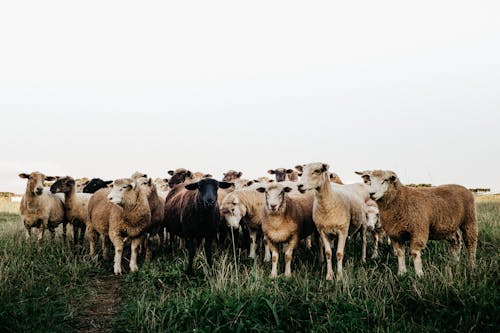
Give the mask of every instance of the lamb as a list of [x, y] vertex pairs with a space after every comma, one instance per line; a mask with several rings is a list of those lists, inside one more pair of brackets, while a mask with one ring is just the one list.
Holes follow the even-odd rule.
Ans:
[[300, 196], [293, 196], [286, 194], [292, 191], [291, 187], [281, 185], [281, 182], [264, 187], [260, 187], [255, 190], [261, 193], [265, 193], [265, 202], [264, 217], [262, 225], [262, 229], [267, 240], [272, 253], [272, 268], [270, 277], [273, 278], [277, 277], [277, 266], [279, 257], [278, 244], [287, 242], [285, 252], [285, 277], [291, 277], [291, 263], [294, 249], [298, 246], [299, 240], [307, 237], [311, 235], [315, 229], [312, 217], [312, 209], [314, 201], [314, 196], [311, 192]]
[[73, 236], [74, 246], [78, 243], [83, 244], [86, 227], [88, 220], [88, 203], [92, 194], [82, 193], [77, 193], [77, 188], [76, 181], [70, 176], [60, 178], [51, 186], [50, 191], [53, 193], [64, 193], [65, 202], [64, 206], [66, 219], [73, 227]]
[[26, 238], [28, 241], [31, 237], [31, 229], [35, 227], [38, 228], [38, 241], [42, 242], [45, 229], [48, 228], [51, 233], [52, 239], [55, 237], [55, 229], [59, 224], [63, 223], [63, 237], [66, 241], [66, 222], [64, 210], [63, 198], [53, 194], [48, 191], [44, 191], [43, 184], [44, 180], [51, 181], [55, 181], [56, 177], [47, 176], [39, 172], [32, 172], [31, 174], [23, 173], [18, 174], [21, 179], [28, 179], [25, 193], [22, 198], [20, 206], [20, 212], [21, 218], [26, 230]]
[[275, 175], [276, 179], [276, 182], [281, 182], [286, 180], [295, 182], [298, 181], [299, 177], [299, 173], [298, 172], [293, 170], [294, 169], [276, 168], [278, 169], [272, 169], [268, 170], [268, 174]]
[[211, 245], [217, 234], [219, 225], [219, 209], [217, 203], [217, 190], [220, 188], [226, 188], [231, 187], [232, 183], [220, 182], [210, 178], [205, 178], [197, 182], [185, 185], [183, 184], [178, 184], [170, 191], [165, 203], [165, 223], [169, 232], [170, 233], [184, 238], [188, 249], [189, 257], [187, 271], [188, 275], [193, 273], [193, 263], [196, 247], [196, 243], [204, 239], [205, 254], [210, 267], [212, 264]]
[[99, 190], [104, 188], [108, 188], [113, 182], [112, 180], [108, 181], [105, 181], [99, 178], [93, 178], [85, 185], [83, 189], [83, 193], [95, 193]]
[[90, 242], [90, 255], [94, 256], [96, 239], [99, 233], [103, 238], [103, 255], [106, 260], [108, 255], [107, 251], [109, 240], [113, 243], [115, 249], [114, 266], [114, 271], [115, 275], [122, 275], [121, 261], [125, 239], [131, 238], [131, 248], [130, 271], [134, 272], [138, 270], [137, 261], [137, 250], [142, 241], [143, 236], [150, 226], [151, 222], [151, 213], [146, 195], [133, 179], [127, 178], [114, 180], [112, 189], [101, 189], [92, 196], [89, 202], [89, 223], [87, 226]]
[[389, 237], [397, 253], [398, 261], [398, 276], [406, 273], [404, 242], [410, 241], [410, 252], [413, 258], [415, 272], [418, 277], [423, 276], [421, 253], [425, 247], [428, 240], [447, 240], [450, 244], [451, 255], [458, 262], [460, 254], [460, 229], [468, 254], [468, 262], [471, 267], [475, 267], [478, 230], [474, 199], [473, 194], [463, 186], [457, 185], [445, 185], [427, 188], [413, 188], [402, 184], [394, 171], [375, 170], [365, 172], [361, 175], [370, 185], [370, 197], [377, 202], [380, 212], [382, 226]]
[[[330, 183], [328, 171], [330, 165], [323, 163], [311, 163], [302, 167], [302, 176], [298, 185], [299, 191], [303, 192], [308, 191], [314, 191], [313, 219], [324, 246], [327, 266], [326, 280], [333, 280], [333, 272], [331, 260], [332, 251], [329, 238], [329, 234], [337, 234], [338, 238], [336, 255], [337, 259], [337, 269], [336, 274], [338, 279], [342, 278], [342, 266], [345, 244], [349, 234], [353, 234], [357, 232], [366, 225], [365, 205], [359, 195], [355, 194], [350, 190], [340, 186], [334, 186]], [[363, 248], [364, 256], [367, 251]]]

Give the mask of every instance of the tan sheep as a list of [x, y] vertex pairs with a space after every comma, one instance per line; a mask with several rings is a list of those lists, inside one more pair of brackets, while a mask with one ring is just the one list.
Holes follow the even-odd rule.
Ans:
[[467, 249], [470, 266], [475, 266], [478, 231], [474, 199], [473, 194], [463, 186], [455, 185], [445, 185], [427, 188], [414, 188], [402, 185], [394, 171], [375, 170], [362, 173], [363, 179], [370, 184], [370, 195], [378, 204], [382, 226], [389, 237], [397, 252], [398, 260], [398, 274], [402, 275], [406, 273], [404, 242], [410, 241], [410, 252], [413, 258], [414, 266], [417, 276], [423, 276], [421, 252], [425, 247], [428, 240], [447, 240], [450, 244], [451, 255], [455, 260], [459, 261], [460, 247], [460, 230]]
[[292, 191], [291, 187], [285, 186], [280, 183], [276, 183], [263, 187], [259, 187], [255, 190], [261, 193], [265, 193], [265, 202], [264, 217], [262, 223], [262, 230], [268, 242], [272, 255], [272, 268], [270, 277], [273, 278], [277, 277], [277, 268], [279, 256], [278, 245], [281, 243], [286, 243], [285, 254], [285, 277], [291, 276], [291, 263], [294, 249], [298, 246], [300, 240], [304, 239], [312, 234], [315, 229], [312, 214], [314, 200], [314, 196], [311, 192], [303, 195], [287, 195]]
[[75, 181], [76, 187], [76, 191], [77, 193], [81, 193], [83, 192], [83, 188], [90, 182], [90, 179], [86, 177], [82, 177], [84, 178], [76, 179]]
[[235, 182], [240, 179], [243, 173], [233, 170], [229, 170], [225, 173], [223, 173], [223, 177], [222, 181], [227, 182]]
[[278, 168], [276, 169], [272, 169], [268, 170], [268, 174], [275, 175], [276, 179], [276, 182], [281, 182], [286, 180], [294, 182], [297, 182], [299, 179], [299, 174], [298, 172], [291, 169], [282, 168]]
[[160, 196], [157, 191], [156, 185], [153, 183], [151, 178], [139, 177], [136, 181], [137, 185], [140, 186], [144, 193], [146, 194], [151, 213], [151, 224], [147, 231], [146, 240], [146, 261], [150, 261], [152, 256], [150, 242], [150, 238], [158, 235], [160, 248], [164, 245], [164, 222], [163, 224], [164, 216], [164, 211], [165, 199]]
[[[338, 237], [336, 257], [337, 259], [337, 268], [336, 275], [340, 280], [343, 271], [342, 266], [346, 241], [349, 235], [357, 232], [366, 225], [365, 205], [359, 195], [353, 195], [353, 192], [341, 186], [334, 186], [330, 183], [328, 170], [330, 165], [322, 163], [311, 163], [302, 167], [302, 176], [299, 182], [298, 187], [301, 192], [310, 191], [314, 191], [315, 198], [313, 208], [313, 219], [324, 246], [327, 266], [326, 280], [333, 280], [333, 272], [331, 259], [332, 253], [329, 236], [331, 234], [336, 234]], [[364, 254], [367, 251], [363, 249]]]
[[[96, 192], [92, 197], [89, 203], [89, 214], [90, 220], [88, 226], [88, 232], [91, 246], [90, 249], [91, 255], [95, 255], [95, 242], [98, 234], [103, 235], [103, 249], [107, 252], [107, 244], [110, 239], [115, 248], [114, 269], [114, 273], [118, 275], [122, 273], [121, 262], [125, 240], [131, 238], [131, 250], [130, 269], [133, 273], [138, 270], [137, 261], [137, 250], [142, 241], [143, 236], [150, 226], [151, 222], [151, 213], [146, 195], [133, 179], [126, 178], [113, 181], [113, 189], [102, 189]], [[108, 253], [104, 252], [105, 259]]]
[[26, 230], [26, 238], [28, 241], [31, 237], [31, 229], [35, 227], [38, 228], [38, 241], [41, 242], [46, 228], [51, 232], [52, 240], [55, 236], [55, 229], [61, 222], [63, 225], [63, 236], [66, 241], [66, 223], [63, 200], [62, 196], [55, 195], [43, 189], [44, 181], [55, 181], [56, 177], [46, 176], [39, 172], [32, 172], [31, 174], [23, 173], [19, 174], [20, 179], [28, 179], [25, 193], [21, 201], [20, 208], [20, 212], [21, 218]]
[[63, 193], [65, 198], [64, 203], [66, 220], [73, 226], [73, 238], [75, 246], [78, 242], [83, 245], [84, 238], [87, 222], [88, 224], [88, 203], [92, 195], [93, 194], [81, 193], [77, 193], [77, 188], [75, 180], [70, 176], [60, 178], [51, 186], [50, 191], [53, 193]]

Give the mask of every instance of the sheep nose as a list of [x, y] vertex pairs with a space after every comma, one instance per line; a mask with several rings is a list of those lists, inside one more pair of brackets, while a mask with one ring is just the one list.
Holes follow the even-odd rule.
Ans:
[[370, 196], [376, 195], [375, 194], [375, 192], [369, 192]]
[[303, 188], [303, 184], [298, 184], [297, 187], [298, 185], [298, 189], [302, 189]]
[[277, 205], [270, 205], [272, 210], [275, 210]]

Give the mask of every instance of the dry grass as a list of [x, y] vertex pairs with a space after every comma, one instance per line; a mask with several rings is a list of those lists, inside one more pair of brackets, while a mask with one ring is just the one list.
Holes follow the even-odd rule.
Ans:
[[476, 202], [480, 203], [487, 202], [493, 202], [500, 203], [500, 194], [490, 194], [488, 195], [476, 195], [475, 198]]
[[0, 198], [0, 212], [7, 213], [17, 214], [19, 213], [20, 203], [18, 202], [11, 202], [10, 200], [2, 198], [1, 200]]

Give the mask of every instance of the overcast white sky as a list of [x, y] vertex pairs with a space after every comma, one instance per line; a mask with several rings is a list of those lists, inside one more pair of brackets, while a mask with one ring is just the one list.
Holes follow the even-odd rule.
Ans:
[[0, 191], [22, 192], [26, 183], [16, 174], [38, 170], [47, 174], [110, 178], [122, 178], [139, 169], [154, 176], [166, 176], [166, 170], [181, 167], [212, 173], [219, 178], [226, 169], [240, 169], [248, 179], [264, 174], [267, 169], [318, 161], [326, 162], [347, 182], [359, 181], [353, 170], [377, 168], [396, 170], [403, 182], [459, 183], [469, 187], [488, 187], [500, 192], [500, 2], [496, 1], [211, 1], [99, 1], [4, 1], [0, 7]]

